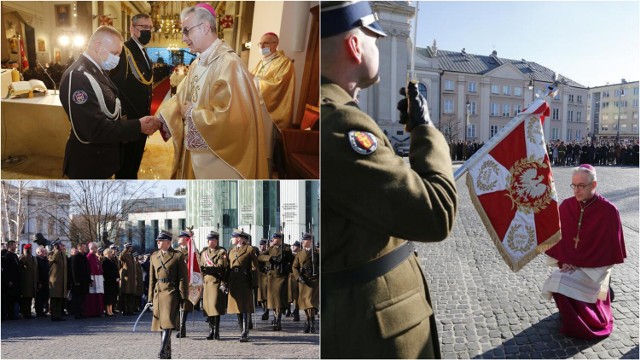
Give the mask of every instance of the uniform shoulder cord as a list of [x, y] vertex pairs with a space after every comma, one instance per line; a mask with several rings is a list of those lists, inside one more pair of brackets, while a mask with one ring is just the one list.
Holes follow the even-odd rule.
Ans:
[[124, 46], [125, 52], [126, 52], [127, 62], [128, 64], [131, 63], [131, 66], [135, 69], [135, 73], [134, 74], [137, 80], [141, 83], [148, 86], [152, 84], [153, 82], [153, 69], [151, 69], [151, 76], [149, 80], [145, 79], [143, 75], [143, 74], [138, 67], [136, 62], [131, 52], [128, 47]]

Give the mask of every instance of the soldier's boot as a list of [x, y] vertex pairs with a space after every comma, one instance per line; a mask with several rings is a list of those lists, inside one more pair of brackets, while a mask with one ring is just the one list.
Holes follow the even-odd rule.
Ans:
[[241, 330], [242, 328], [243, 317], [242, 313], [238, 313], [240, 314], [237, 314], [238, 319], [238, 323]]
[[164, 329], [162, 330], [161, 339], [161, 349], [159, 355], [158, 353], [158, 358], [161, 359], [171, 359], [171, 334], [172, 330], [170, 329]]
[[264, 321], [268, 320], [269, 318], [269, 309], [266, 309], [266, 305], [265, 307], [265, 311], [262, 315], [261, 319]]
[[315, 322], [315, 316], [313, 312], [315, 310], [311, 309], [310, 308], [311, 313], [310, 324], [310, 333], [316, 333]]
[[240, 340], [240, 342], [246, 342], [250, 339], [248, 339], [249, 329], [249, 314], [247, 313], [242, 313], [242, 332]]
[[177, 332], [176, 337], [177, 338], [182, 338], [186, 337], [186, 324], [189, 312], [184, 312], [183, 314], [182, 321], [180, 325], [180, 330]]
[[273, 327], [273, 330], [276, 331], [281, 331], [282, 329], [281, 320], [282, 316], [282, 312], [280, 311], [278, 311], [277, 315], [276, 322]]
[[208, 340], [213, 340], [215, 335], [215, 321], [213, 318], [215, 317], [208, 317], [209, 329], [209, 333], [207, 337], [205, 338]]
[[305, 326], [304, 333], [309, 333], [310, 331], [310, 318], [308, 313], [305, 309], [306, 320], [305, 321]]
[[297, 304], [294, 306], [293, 317], [293, 321], [300, 321], [300, 317], [299, 310]]
[[286, 312], [285, 317], [289, 317], [291, 316], [290, 305], [288, 305], [286, 309]]
[[214, 339], [219, 340], [220, 338], [220, 317], [219, 315], [214, 317], [215, 324]]

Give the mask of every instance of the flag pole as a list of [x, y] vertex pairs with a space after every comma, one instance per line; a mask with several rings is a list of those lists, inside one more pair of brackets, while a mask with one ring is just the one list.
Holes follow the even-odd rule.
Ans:
[[[413, 40], [410, 47], [411, 51], [410, 74], [410, 80], [417, 81], [415, 70], [415, 50], [417, 38], [417, 28], [419, 9], [419, 1], [416, 1], [416, 8], [414, 21], [413, 26]], [[407, 41], [412, 41], [409, 37]]]
[[474, 165], [497, 145], [501, 141], [515, 129], [527, 116], [532, 114], [543, 105], [547, 102], [547, 98], [551, 98], [557, 93], [559, 82], [558, 74], [554, 74], [554, 82], [548, 86], [547, 91], [544, 96], [533, 101], [526, 109], [511, 120], [494, 136], [486, 143], [464, 163], [455, 171], [454, 178], [456, 181], [467, 172], [470, 167]]

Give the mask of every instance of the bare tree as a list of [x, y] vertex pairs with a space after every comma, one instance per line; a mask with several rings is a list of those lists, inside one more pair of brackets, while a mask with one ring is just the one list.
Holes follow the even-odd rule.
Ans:
[[80, 180], [76, 181], [53, 181], [47, 182], [48, 187], [55, 186], [58, 191], [68, 193], [71, 198], [70, 213], [74, 215], [72, 221], [59, 220], [59, 224], [65, 228], [68, 235], [73, 244], [79, 242], [99, 242], [104, 241], [106, 246], [110, 243], [109, 239], [118, 239], [122, 233], [122, 224], [128, 221], [128, 215], [138, 206], [138, 202], [144, 198], [150, 196], [150, 190], [156, 186], [156, 181], [137, 181], [115, 180], [111, 181], [97, 180]]
[[459, 133], [460, 121], [456, 118], [455, 114], [447, 114], [442, 116], [439, 124], [438, 128], [443, 134], [449, 143], [451, 143], [455, 140], [459, 140]]
[[27, 194], [26, 187], [30, 181], [8, 181], [4, 180], [0, 182], [2, 201], [1, 215], [2, 221], [2, 231], [1, 233], [3, 241], [13, 240], [18, 241], [21, 233], [25, 225], [28, 215], [26, 210], [27, 200]]

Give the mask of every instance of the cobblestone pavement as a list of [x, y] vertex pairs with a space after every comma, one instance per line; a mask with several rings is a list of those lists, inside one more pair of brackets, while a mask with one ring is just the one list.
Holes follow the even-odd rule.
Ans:
[[[626, 263], [613, 267], [612, 286], [615, 292], [615, 300], [612, 304], [614, 319], [614, 330], [611, 336], [602, 340], [585, 341], [566, 337], [559, 333], [559, 316], [554, 301], [541, 298], [541, 288], [551, 269], [544, 264], [544, 256], [539, 256], [517, 273], [513, 273], [504, 262], [489, 237], [470, 199], [464, 176], [457, 181], [459, 196], [458, 214], [452, 236], [441, 243], [429, 244], [416, 244], [428, 281], [437, 321], [443, 358], [638, 358], [639, 312], [638, 221], [639, 217], [638, 168], [597, 167], [599, 192], [615, 204], [621, 212], [627, 253]], [[572, 169], [559, 167], [553, 170], [560, 201], [572, 195], [570, 185]]]
[[[160, 348], [160, 332], [150, 332], [151, 314], [147, 311], [138, 324], [135, 332], [131, 331], [137, 316], [123, 316], [83, 319], [75, 320], [71, 315], [66, 322], [53, 322], [48, 318], [39, 318], [24, 320], [2, 321], [0, 358], [31, 358], [50, 359], [59, 358], [94, 359], [98, 358], [115, 359], [156, 358]], [[187, 322], [187, 337], [183, 339], [175, 339], [175, 331], [172, 335], [172, 354], [174, 359], [181, 358], [319, 358], [319, 334], [304, 334], [304, 312], [301, 311], [301, 322], [294, 322], [291, 317], [283, 319], [283, 331], [279, 332], [272, 331], [268, 321], [259, 320], [263, 310], [258, 307], [258, 312], [254, 314], [255, 328], [249, 332], [250, 342], [239, 343], [240, 332], [236, 315], [224, 315], [221, 320], [221, 339], [217, 341], [209, 341], [204, 338], [208, 335], [208, 327], [201, 312], [192, 313]]]

